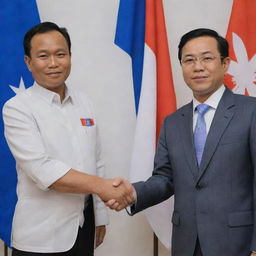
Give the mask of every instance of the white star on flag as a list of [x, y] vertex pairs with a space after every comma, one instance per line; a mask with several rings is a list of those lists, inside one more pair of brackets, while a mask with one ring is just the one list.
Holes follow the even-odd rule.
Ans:
[[233, 76], [233, 81], [235, 85], [233, 89], [234, 92], [240, 94], [245, 94], [245, 90], [246, 88], [250, 96], [256, 96], [256, 88], [255, 84], [256, 80], [255, 74], [256, 68], [256, 55], [254, 55], [249, 61], [246, 48], [242, 40], [237, 34], [233, 33], [233, 43], [234, 51], [236, 56], [237, 62], [231, 60], [230, 66], [228, 72], [229, 74]]
[[26, 90], [25, 85], [24, 87], [24, 82], [21, 76], [20, 84], [18, 88], [14, 86], [10, 85], [9, 85], [12, 90], [13, 90], [15, 94], [18, 94]]

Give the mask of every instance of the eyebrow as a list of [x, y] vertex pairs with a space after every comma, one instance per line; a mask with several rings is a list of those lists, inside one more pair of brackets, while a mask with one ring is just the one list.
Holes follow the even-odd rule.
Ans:
[[[58, 50], [57, 48], [55, 52], [64, 51], [69, 51], [67, 49], [63, 48], [58, 48]], [[37, 53], [42, 53], [50, 51], [47, 49], [40, 49], [42, 50], [38, 50]]]
[[[201, 55], [210, 54], [214, 54], [210, 51], [206, 51], [200, 54]], [[189, 57], [190, 56], [194, 57], [196, 55], [191, 54], [187, 54], [183, 56], [185, 57]]]

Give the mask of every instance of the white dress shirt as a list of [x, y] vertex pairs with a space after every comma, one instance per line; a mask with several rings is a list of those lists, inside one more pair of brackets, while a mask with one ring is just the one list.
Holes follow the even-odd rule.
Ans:
[[[223, 84], [219, 89], [212, 94], [204, 103], [210, 106], [209, 110], [204, 114], [204, 116], [206, 124], [206, 131], [208, 135], [208, 133], [217, 108], [223, 94], [225, 90], [225, 86]], [[193, 100], [193, 130], [194, 132], [198, 116], [198, 111], [197, 113], [196, 107], [202, 103], [198, 102], [194, 97]]]
[[[5, 136], [11, 151], [15, 159], [18, 178], [17, 190], [18, 200], [15, 210], [12, 232], [12, 246], [20, 250], [34, 252], [61, 252], [69, 250], [74, 244], [77, 234], [79, 225], [83, 225], [84, 219], [83, 214], [84, 204], [87, 195], [66, 193], [50, 190], [49, 186], [63, 176], [72, 168], [86, 173], [104, 177], [104, 165], [101, 158], [99, 138], [97, 131], [97, 124], [93, 111], [92, 105], [87, 96], [81, 93], [76, 93], [66, 88], [65, 98], [61, 104], [59, 95], [36, 84], [9, 100], [3, 108], [3, 115], [5, 126]], [[104, 204], [97, 196], [93, 196], [96, 226], [108, 224], [107, 210]], [[83, 125], [81, 119], [89, 120], [88, 125]]]

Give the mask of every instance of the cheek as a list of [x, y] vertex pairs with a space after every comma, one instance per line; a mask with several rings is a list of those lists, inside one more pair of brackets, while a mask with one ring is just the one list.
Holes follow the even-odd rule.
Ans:
[[185, 81], [186, 82], [190, 80], [189, 78], [190, 76], [190, 72], [184, 70], [182, 71], [183, 73], [183, 77]]
[[185, 78], [187, 74], [186, 70], [182, 69], [183, 78], [184, 76]]
[[71, 69], [71, 67], [70, 63], [66, 65], [65, 64], [65, 69], [67, 74], [69, 74]]
[[64, 69], [69, 70], [70, 70], [71, 64], [71, 62], [67, 60], [63, 60], [60, 64]]
[[212, 70], [212, 72], [211, 72], [213, 80], [220, 80], [224, 78], [224, 74], [225, 74], [222, 69], [215, 69], [217, 70]]
[[45, 64], [43, 63], [38, 62], [36, 63], [31, 64], [30, 69], [32, 72], [38, 73], [42, 73], [45, 67]]

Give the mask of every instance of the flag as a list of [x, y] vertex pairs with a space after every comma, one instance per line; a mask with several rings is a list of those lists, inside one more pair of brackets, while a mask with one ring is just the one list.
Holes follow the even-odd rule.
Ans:
[[[0, 32], [1, 36], [0, 45], [1, 52], [0, 59], [0, 105], [2, 110], [4, 104], [7, 100], [27, 87], [33, 84], [33, 79], [24, 62], [23, 39], [25, 32], [34, 25], [40, 22], [37, 6], [35, 0], [1, 0], [0, 5]], [[17, 200], [16, 191], [17, 176], [16, 173], [15, 162], [10, 152], [4, 137], [3, 117], [0, 121], [0, 141], [1, 145], [0, 178], [0, 238], [10, 247], [12, 221], [15, 205]]]
[[[115, 40], [115, 43], [122, 49], [130, 55], [132, 63], [133, 84], [134, 90], [135, 106], [137, 117], [134, 144], [132, 155], [131, 170], [130, 176], [132, 182], [145, 180], [152, 175], [153, 163], [157, 140], [163, 119], [176, 110], [176, 100], [174, 91], [167, 37], [164, 17], [164, 13], [162, 0], [142, 0], [138, 1], [134, 0], [120, 0]], [[145, 213], [152, 228], [159, 239], [167, 248], [170, 248], [171, 234], [172, 201], [170, 199], [160, 204], [152, 207], [146, 210]]]
[[256, 96], [256, 19], [255, 15], [256, 11], [256, 1], [252, 0], [234, 0], [227, 33], [226, 37], [230, 45], [230, 55], [231, 61], [229, 69], [225, 79], [225, 84], [236, 93], [248, 95], [252, 96]]

